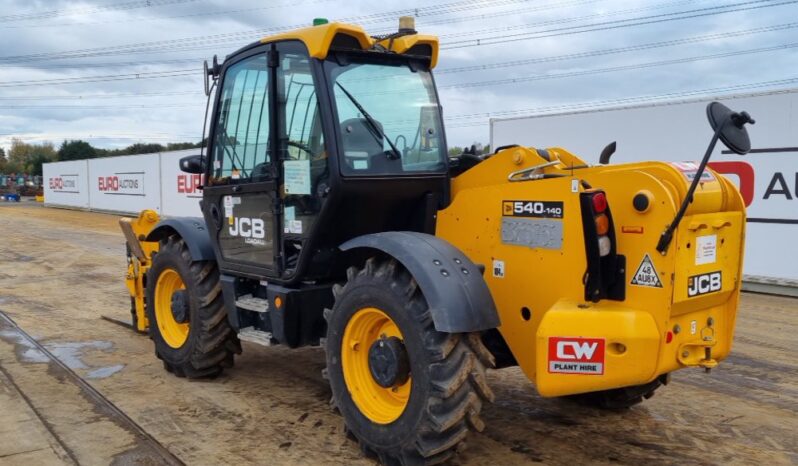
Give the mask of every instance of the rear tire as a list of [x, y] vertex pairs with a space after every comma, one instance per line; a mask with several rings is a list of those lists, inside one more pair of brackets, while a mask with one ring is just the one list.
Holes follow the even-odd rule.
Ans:
[[[493, 401], [494, 396], [486, 381], [486, 368], [494, 366], [493, 357], [483, 345], [478, 334], [448, 334], [435, 330], [429, 308], [415, 281], [406, 270], [393, 259], [379, 263], [372, 257], [361, 270], [349, 268], [346, 286], [333, 288], [336, 298], [334, 308], [325, 312], [328, 328], [325, 346], [327, 362], [326, 373], [333, 392], [332, 404], [343, 414], [346, 432], [355, 438], [366, 455], [376, 457], [384, 464], [414, 465], [437, 464], [450, 458], [460, 449], [469, 430], [481, 431], [485, 426], [479, 415], [484, 401]], [[377, 334], [388, 328], [382, 335], [394, 333], [402, 337], [402, 347], [406, 350], [409, 374], [407, 395], [398, 401], [382, 390], [402, 393], [404, 386], [396, 385], [391, 388], [368, 389], [373, 379], [358, 379], [352, 369], [352, 352], [346, 346], [367, 348], [370, 342], [363, 338], [352, 339], [351, 323], [362, 321], [362, 312], [369, 312], [384, 322], [377, 325]], [[387, 404], [366, 406], [363, 395], [359, 397], [361, 408], [353, 398], [353, 393], [366, 393], [366, 398], [388, 398]]]
[[[224, 368], [233, 366], [235, 354], [241, 354], [240, 342], [228, 322], [221, 292], [218, 269], [215, 261], [193, 261], [184, 240], [174, 234], [161, 242], [158, 253], [154, 254], [152, 267], [148, 270], [146, 300], [147, 315], [150, 322], [149, 333], [155, 344], [156, 356], [163, 361], [165, 369], [179, 377], [197, 378], [218, 376]], [[158, 297], [164, 296], [168, 302], [170, 289], [163, 289], [169, 286], [173, 289], [180, 286], [177, 280], [181, 281], [187, 296], [187, 323], [179, 323], [170, 317], [169, 304], [156, 300], [156, 289], [161, 286]], [[187, 335], [179, 333], [187, 329]]]
[[601, 409], [612, 410], [618, 410], [627, 409], [642, 402], [646, 399], [651, 398], [659, 387], [668, 383], [668, 373], [646, 384], [588, 393], [567, 396], [566, 398], [581, 404]]

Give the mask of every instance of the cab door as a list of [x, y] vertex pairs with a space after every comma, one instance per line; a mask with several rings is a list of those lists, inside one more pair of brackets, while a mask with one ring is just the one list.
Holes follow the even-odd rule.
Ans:
[[280, 273], [278, 257], [281, 230], [277, 228], [277, 176], [274, 138], [275, 128], [273, 86], [275, 67], [271, 65], [274, 45], [262, 45], [231, 59], [224, 64], [210, 134], [208, 178], [203, 195], [203, 214], [209, 227], [220, 269], [258, 277], [275, 276]]

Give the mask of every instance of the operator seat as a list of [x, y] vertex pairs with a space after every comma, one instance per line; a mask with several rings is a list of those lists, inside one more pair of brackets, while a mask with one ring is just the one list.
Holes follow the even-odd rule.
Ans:
[[[391, 171], [386, 165], [393, 161], [384, 154], [384, 140], [372, 130], [367, 120], [363, 118], [352, 118], [341, 122], [341, 132], [343, 144], [344, 160], [348, 167], [356, 172], [370, 172], [377, 173]], [[375, 122], [381, 132], [383, 128], [381, 122]]]

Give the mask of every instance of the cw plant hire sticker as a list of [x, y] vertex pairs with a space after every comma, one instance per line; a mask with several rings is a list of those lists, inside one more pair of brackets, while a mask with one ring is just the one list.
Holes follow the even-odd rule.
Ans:
[[559, 337], [549, 337], [548, 366], [549, 373], [604, 375], [605, 353], [605, 338]]
[[658, 288], [662, 288], [663, 286], [659, 276], [649, 255], [645, 253], [644, 257], [632, 278], [631, 283], [633, 285]]

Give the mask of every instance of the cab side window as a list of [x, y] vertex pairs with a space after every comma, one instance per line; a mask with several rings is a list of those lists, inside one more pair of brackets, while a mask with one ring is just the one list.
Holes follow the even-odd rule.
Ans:
[[280, 191], [284, 206], [283, 225], [284, 251], [287, 269], [295, 267], [305, 239], [313, 227], [324, 202], [328, 188], [329, 178], [328, 155], [325, 146], [318, 100], [309, 57], [306, 48], [299, 42], [286, 42], [277, 45], [280, 63], [277, 73], [277, 87], [279, 124], [278, 148], [282, 161], [282, 184]]
[[233, 182], [260, 181], [268, 178], [270, 171], [269, 138], [269, 94], [268, 90], [269, 72], [266, 54], [259, 54], [242, 60], [228, 68], [224, 77], [219, 104], [219, 113], [213, 137], [215, 149], [213, 167], [213, 184], [224, 184]]

